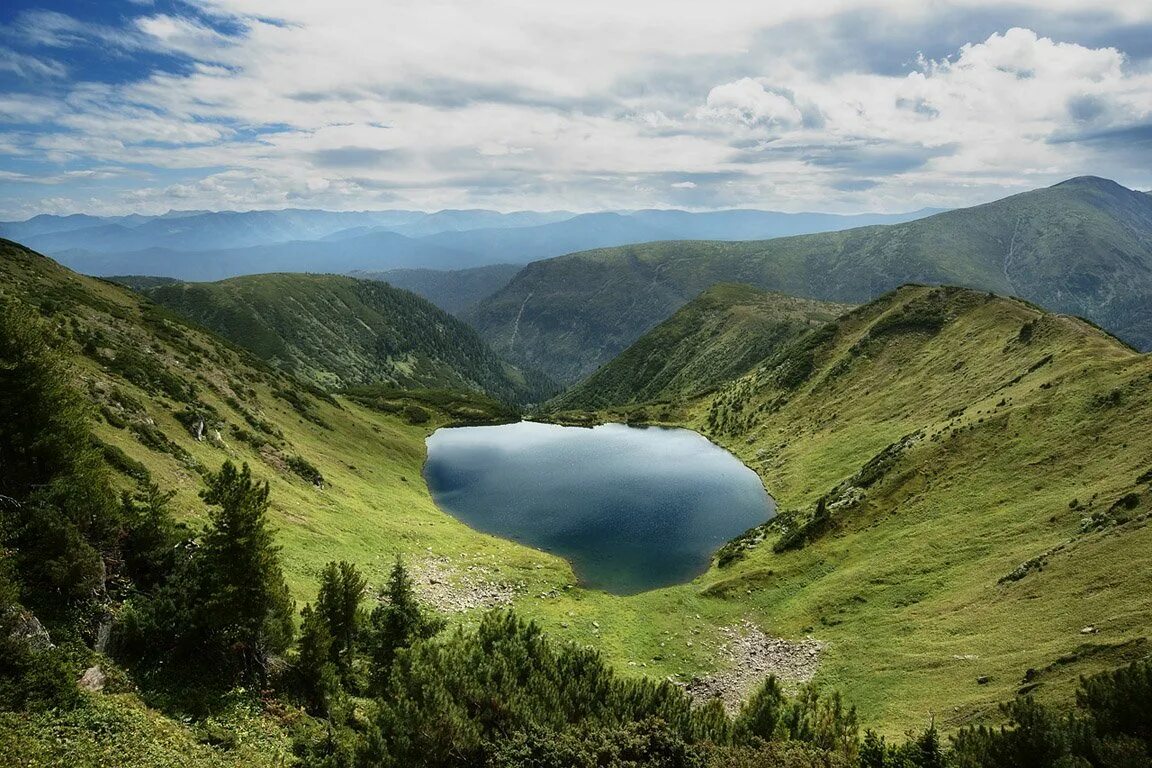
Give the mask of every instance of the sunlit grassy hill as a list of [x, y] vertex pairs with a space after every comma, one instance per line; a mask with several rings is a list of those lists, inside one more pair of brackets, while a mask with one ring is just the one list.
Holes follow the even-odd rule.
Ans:
[[[909, 726], [933, 713], [947, 729], [993, 713], [995, 702], [1032, 689], [1042, 698], [1068, 696], [1075, 676], [1146, 655], [1152, 623], [1152, 531], [1147, 524], [1152, 508], [1152, 361], [1082, 320], [1048, 313], [1025, 302], [962, 289], [907, 286], [799, 339], [714, 395], [662, 409], [671, 421], [696, 427], [730, 449], [758, 472], [782, 508], [778, 521], [725, 548], [719, 566], [681, 593], [685, 610], [750, 616], [783, 636], [813, 635], [830, 643], [820, 680], [839, 686], [863, 706], [866, 719]], [[598, 418], [625, 418], [634, 407], [602, 410]]]
[[811, 328], [824, 324], [850, 308], [846, 305], [803, 299], [734, 284], [721, 284], [708, 289], [585, 380], [565, 391], [549, 405], [555, 409], [588, 408], [682, 398], [697, 394], [742, 375], [779, 348]]
[[310, 596], [317, 571], [329, 558], [353, 559], [379, 581], [397, 553], [425, 552], [458, 554], [466, 548], [482, 558], [499, 550], [505, 563], [527, 567], [540, 563], [567, 573], [559, 560], [476, 533], [436, 509], [421, 478], [425, 437], [437, 425], [462, 418], [483, 420], [485, 407], [506, 419], [502, 407], [476, 396], [473, 409], [460, 412], [449, 399], [381, 389], [382, 396], [370, 397], [373, 390], [356, 390], [356, 397], [334, 397], [311, 383], [280, 370], [123, 287], [72, 272], [16, 244], [4, 241], [0, 255], [0, 290], [35, 306], [69, 338], [82, 388], [93, 401], [96, 434], [126, 488], [146, 473], [163, 488], [178, 491], [174, 502], [184, 519], [204, 520], [204, 507], [198, 496], [204, 470], [215, 470], [225, 459], [252, 464], [256, 476], [268, 479], [288, 576], [298, 598]]

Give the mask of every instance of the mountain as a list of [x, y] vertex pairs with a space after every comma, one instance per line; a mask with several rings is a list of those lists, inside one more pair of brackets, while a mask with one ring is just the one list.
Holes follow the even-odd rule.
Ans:
[[590, 376], [549, 403], [551, 408], [593, 410], [604, 407], [680, 399], [700, 394], [745, 373], [804, 332], [824, 324], [850, 309], [848, 305], [802, 299], [734, 284], [720, 284], [710, 288], [684, 306]]
[[902, 221], [925, 214], [842, 216], [826, 214], [786, 214], [757, 211], [723, 211], [707, 213], [676, 211], [576, 214], [561, 211], [504, 213], [482, 210], [336, 212], [288, 209], [271, 211], [223, 212], [185, 211], [156, 216], [38, 216], [23, 222], [0, 223], [0, 235], [25, 242], [79, 271], [94, 275], [149, 274], [192, 280], [210, 280], [275, 271], [340, 272], [405, 268], [458, 269], [500, 263], [521, 263], [581, 250], [655, 240], [712, 237], [731, 240], [843, 228], [861, 223]]
[[[758, 474], [778, 502], [779, 518], [726, 545], [698, 588], [700, 613], [736, 610], [770, 618], [775, 632], [787, 636], [806, 633], [828, 643], [822, 679], [870, 681], [850, 688], [866, 719], [910, 723], [927, 706], [945, 731], [987, 717], [998, 701], [1026, 692], [1050, 703], [1069, 695], [1078, 677], [1147, 656], [1152, 614], [1145, 587], [1152, 575], [1152, 561], [1143, 555], [1152, 542], [1152, 403], [1145, 394], [1152, 379], [1152, 356], [1139, 354], [1086, 321], [1043, 311], [1031, 303], [953, 287], [904, 286], [788, 343], [746, 374], [699, 398], [562, 415], [575, 421], [655, 419], [664, 424], [694, 428], [734, 453]], [[617, 381], [633, 380], [632, 391], [601, 391], [599, 400], [642, 400], [643, 360], [632, 366], [621, 356]]]
[[725, 240], [761, 239], [794, 234], [838, 230], [866, 224], [902, 222], [928, 215], [928, 211], [892, 215], [870, 214], [851, 216], [828, 214], [793, 214], [748, 210], [705, 212], [690, 212], [675, 210], [645, 210], [625, 213], [606, 212], [577, 215], [563, 221], [528, 227], [443, 232], [424, 238], [425, 242], [456, 250], [466, 250], [483, 260], [525, 263], [583, 250], [656, 241], [711, 238]]
[[[592, 643], [628, 677], [722, 680], [762, 630], [778, 649], [809, 636], [820, 664], [817, 680], [859, 707], [860, 720], [891, 736], [935, 722], [945, 732], [972, 722], [1000, 722], [997, 705], [1024, 690], [1055, 704], [1067, 703], [1079, 677], [1147, 656], [1152, 498], [1152, 405], [1146, 396], [1152, 362], [1088, 323], [983, 292], [909, 285], [784, 345], [746, 375], [702, 395], [645, 409], [669, 425], [692, 427], [732, 451], [757, 473], [779, 502], [780, 519], [727, 545], [708, 572], [691, 583], [625, 598], [582, 588], [559, 558], [471, 530], [436, 508], [420, 478], [430, 430], [483, 410], [483, 399], [461, 403], [444, 395], [373, 390], [331, 395], [119, 285], [78, 275], [18, 245], [0, 241], [0, 301], [33, 307], [73, 368], [63, 378], [92, 403], [93, 434], [120, 488], [131, 492], [142, 477], [175, 494], [170, 503], [178, 518], [194, 526], [206, 520], [203, 476], [228, 458], [270, 483], [272, 517], [288, 583], [299, 606], [316, 598], [316, 574], [333, 559], [357, 564], [374, 585], [382, 583], [397, 552], [419, 573], [422, 595], [482, 601], [494, 592], [550, 634], [583, 648]], [[0, 714], [0, 731], [25, 764], [83, 764], [88, 750], [115, 748], [122, 764], [271, 765], [292, 749], [279, 704], [267, 711], [245, 699], [205, 720], [169, 717], [118, 681], [78, 714]], [[231, 751], [204, 741], [220, 733], [250, 739]], [[646, 407], [638, 405], [596, 415], [623, 418]], [[740, 672], [766, 661], [761, 653]]]
[[471, 308], [507, 284], [520, 269], [520, 265], [498, 264], [459, 270], [400, 269], [377, 272], [352, 272], [351, 276], [364, 279], [381, 280], [424, 297], [440, 308], [455, 315]]
[[[316, 600], [317, 575], [331, 559], [354, 562], [374, 588], [385, 583], [396, 554], [403, 554], [415, 574], [432, 565], [452, 579], [482, 567], [485, 579], [510, 595], [556, 593], [573, 584], [571, 568], [559, 558], [478, 533], [439, 510], [421, 479], [427, 435], [450, 422], [509, 418], [506, 410], [482, 395], [464, 393], [375, 391], [355, 397], [333, 396], [118, 285], [79, 275], [20, 245], [0, 239], [0, 313], [17, 306], [31, 308], [47, 331], [44, 338], [68, 361], [51, 387], [75, 389], [88, 403], [93, 444], [99, 449], [116, 490], [138, 498], [153, 484], [191, 546], [210, 513], [201, 496], [206, 476], [227, 461], [250, 466], [254, 480], [269, 483], [271, 521], [284, 572], [297, 606]], [[0, 713], [0, 738], [7, 761], [23, 765], [220, 766], [274, 766], [292, 763], [292, 736], [282, 719], [243, 694], [235, 705], [206, 692], [198, 701], [211, 703], [211, 718], [176, 716], [142, 693], [121, 664], [83, 648], [80, 632], [50, 635], [67, 650], [68, 664], [48, 673], [72, 683], [94, 663], [109, 675], [104, 693], [82, 692], [78, 709]], [[125, 596], [122, 561], [110, 553], [107, 576], [112, 599], [101, 590], [100, 605], [118, 607]], [[1, 673], [7, 697], [13, 688], [11, 659], [5, 654]], [[2, 379], [7, 394], [20, 370], [5, 364]], [[6, 503], [0, 527], [7, 546], [12, 507]], [[38, 679], [22, 678], [18, 668], [14, 688], [34, 690]], [[30, 617], [23, 618], [41, 639], [50, 638]], [[10, 441], [21, 437], [4, 430], [5, 457]], [[6, 612], [12, 596], [6, 591], [0, 598]], [[5, 548], [5, 588], [11, 550]], [[231, 745], [223, 749], [208, 728]], [[171, 701], [183, 700], [178, 685]]]
[[1152, 198], [1105, 180], [1087, 176], [976, 207], [946, 212], [912, 222], [753, 242], [668, 242], [586, 252], [530, 264], [503, 289], [466, 315], [498, 351], [516, 362], [535, 367], [568, 384], [589, 374], [705, 288], [720, 282], [738, 282], [794, 295], [845, 302], [863, 302], [905, 282], [948, 283], [1020, 296], [1061, 312], [1084, 315], [1143, 350], [1152, 345]]
[[53, 254], [60, 262], [82, 273], [101, 276], [132, 274], [158, 275], [193, 281], [217, 280], [235, 276], [273, 272], [308, 272], [345, 273], [360, 270], [384, 270], [405, 267], [430, 267], [452, 269], [469, 265], [473, 258], [467, 254], [424, 243], [392, 232], [383, 231], [366, 234], [340, 241], [300, 241], [223, 250], [186, 252], [155, 248], [123, 253], [101, 253], [84, 250], [67, 250]]
[[241, 248], [302, 240], [315, 240], [355, 226], [387, 227], [408, 224], [424, 216], [421, 212], [407, 211], [364, 212], [335, 212], [301, 209], [285, 209], [268, 211], [246, 211], [194, 212], [156, 217], [36, 217], [28, 222], [0, 224], [0, 235], [21, 239], [33, 247], [52, 253], [73, 249], [102, 253], [120, 253], [156, 248], [179, 251], [198, 251]]
[[576, 214], [564, 211], [519, 211], [507, 213], [481, 209], [457, 210], [448, 209], [426, 214], [418, 220], [398, 227], [393, 230], [405, 235], [416, 238], [433, 235], [443, 232], [454, 232], [485, 229], [497, 229], [539, 226], [572, 218]]
[[177, 314], [210, 329], [273, 364], [329, 389], [383, 382], [405, 387], [476, 390], [503, 400], [520, 402], [537, 400], [551, 393], [551, 385], [541, 377], [524, 373], [499, 359], [471, 328], [416, 295], [381, 282], [326, 275], [270, 274], [240, 277], [214, 283], [161, 284], [144, 290], [144, 295]]

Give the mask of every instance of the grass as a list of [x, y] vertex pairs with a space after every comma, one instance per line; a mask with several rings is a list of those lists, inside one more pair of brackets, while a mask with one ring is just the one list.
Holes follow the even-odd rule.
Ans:
[[608, 405], [677, 400], [696, 395], [736, 378], [805, 331], [825, 323], [851, 308], [847, 305], [803, 299], [761, 291], [745, 285], [721, 284], [708, 289], [588, 378], [559, 395], [549, 406], [554, 409], [594, 409]]
[[[1020, 690], [1028, 669], [1044, 670], [1034, 694], [1054, 700], [1070, 696], [1077, 676], [1115, 665], [1141, 648], [1152, 624], [1152, 596], [1145, 587], [1152, 572], [1146, 516], [1152, 509], [1152, 490], [1136, 482], [1152, 454], [1152, 407], [1141, 394], [1152, 380], [1151, 361], [1076, 319], [1046, 315], [1025, 303], [961, 291], [945, 297], [951, 319], [938, 328], [893, 333], [895, 318], [931, 297], [933, 289], [915, 286], [853, 313], [813, 351], [814, 371], [796, 391], [781, 386], [767, 365], [681, 411], [673, 407], [673, 420], [696, 427], [737, 454], [759, 473], [782, 507], [803, 516], [891, 444], [915, 435], [858, 502], [834, 516], [834, 531], [798, 550], [776, 555], [772, 535], [728, 568], [711, 570], [691, 585], [625, 599], [627, 617], [605, 642], [612, 649], [645, 648], [649, 617], [702, 615], [706, 628], [749, 616], [771, 633], [795, 638], [810, 633], [829, 644], [818, 680], [839, 688], [861, 708], [862, 720], [894, 735], [934, 718], [945, 729], [996, 716], [995, 705]], [[1082, 531], [1082, 520], [1134, 492], [1140, 495], [1128, 522]], [[706, 654], [682, 648], [676, 664], [657, 664], [658, 671], [695, 673], [712, 665]], [[1013, 582], [998, 582], [1023, 563], [1063, 544], [1042, 567]], [[687, 641], [675, 621], [653, 630]], [[1032, 337], [1023, 344], [1018, 330], [1034, 321]], [[883, 343], [861, 342], [882, 329]], [[598, 415], [617, 419], [627, 408]], [[1107, 406], [1118, 389], [1119, 405]]]
[[[71, 274], [48, 260], [9, 245], [0, 258], [2, 288], [36, 304], [76, 341], [96, 339], [94, 354], [76, 352], [78, 384], [120, 421], [150, 424], [184, 453], [150, 449], [131, 429], [101, 419], [97, 437], [145, 467], [160, 487], [174, 489], [178, 514], [193, 524], [204, 520], [201, 473], [228, 459], [247, 462], [272, 485], [272, 507], [288, 581], [298, 604], [314, 599], [318, 570], [331, 559], [350, 560], [379, 585], [397, 553], [410, 561], [445, 557], [458, 572], [480, 564], [517, 588], [516, 609], [562, 640], [595, 645], [625, 673], [685, 678], [721, 669], [718, 628], [751, 619], [771, 634], [795, 639], [809, 634], [829, 644], [818, 679], [860, 706], [862, 721], [892, 735], [923, 726], [934, 716], [945, 729], [995, 716], [995, 704], [1015, 694], [1030, 668], [1043, 699], [1070, 696], [1076, 675], [1105, 668], [1142, 649], [1152, 618], [1149, 512], [1152, 490], [1136, 480], [1152, 468], [1152, 406], [1144, 395], [1152, 379], [1151, 362], [1079, 320], [1047, 315], [1022, 302], [957, 291], [945, 297], [950, 320], [932, 332], [894, 328], [885, 318], [928, 296], [931, 288], [913, 287], [849, 314], [811, 350], [812, 372], [795, 388], [781, 389], [768, 365], [696, 401], [647, 408], [652, 418], [694, 427], [726, 446], [757, 471], [783, 508], [804, 514], [892, 443], [916, 435], [858, 503], [839, 512], [831, 532], [798, 550], [775, 555], [772, 535], [725, 569], [714, 568], [689, 584], [623, 598], [579, 588], [564, 560], [474, 531], [437, 509], [421, 477], [426, 435], [451, 419], [452, 400], [430, 395], [419, 399], [430, 420], [416, 425], [370, 398], [320, 396], [251, 355], [197, 329], [160, 316], [123, 288]], [[223, 440], [196, 441], [177, 417], [190, 405], [161, 388], [135, 382], [102, 361], [126, 348], [141, 350], [191, 387], [186, 397], [215, 413]], [[148, 710], [108, 728], [112, 740], [184, 744], [193, 728]], [[85, 746], [53, 747], [48, 723], [5, 718], [0, 727], [29, 743], [29, 761], [81, 764]], [[1136, 507], [1101, 527], [1082, 530], [1081, 521], [1135, 491]], [[301, 478], [286, 465], [291, 455], [305, 458], [324, 475], [323, 488]], [[1043, 567], [1014, 582], [998, 583], [1020, 565], [1062, 544]], [[102, 698], [103, 706], [133, 710], [141, 705], [130, 698]], [[890, 328], [881, 342], [860, 344], [877, 325]], [[233, 425], [260, 435], [254, 443], [234, 439]], [[635, 407], [592, 415], [620, 419]], [[1019, 329], [1031, 322], [1031, 337], [1022, 342]]]

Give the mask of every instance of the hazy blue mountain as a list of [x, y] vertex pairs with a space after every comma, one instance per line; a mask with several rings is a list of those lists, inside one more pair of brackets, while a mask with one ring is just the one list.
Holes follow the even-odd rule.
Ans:
[[472, 265], [472, 255], [432, 245], [391, 232], [378, 232], [341, 242], [299, 241], [251, 247], [192, 252], [158, 248], [122, 253], [102, 253], [83, 250], [66, 250], [53, 255], [59, 262], [79, 272], [99, 276], [144, 274], [173, 277], [189, 281], [219, 280], [235, 276], [273, 272], [306, 272], [347, 273], [355, 271], [380, 271], [394, 268], [431, 266], [446, 269], [454, 269]]
[[352, 272], [354, 277], [384, 281], [422, 296], [440, 308], [452, 314], [458, 314], [471, 308], [506, 285], [521, 268], [519, 264], [498, 264], [459, 270], [399, 269], [380, 272]]
[[[121, 253], [154, 248], [182, 251], [198, 251], [255, 246], [286, 242], [318, 239], [335, 232], [357, 226], [398, 226], [420, 217], [420, 213], [407, 211], [338, 213], [308, 210], [203, 213], [178, 218], [162, 217], [135, 224], [118, 221], [107, 221], [91, 226], [25, 235], [23, 240], [39, 250], [52, 254], [71, 249], [110, 253]], [[0, 230], [9, 237], [8, 228]]]
[[467, 250], [478, 257], [477, 263], [526, 263], [540, 259], [592, 248], [606, 247], [674, 238], [672, 233], [625, 214], [608, 212], [580, 214], [568, 220], [538, 226], [509, 229], [485, 229], [455, 232], [444, 232], [426, 237], [423, 241], [458, 250]]
[[455, 232], [482, 229], [499, 229], [537, 226], [570, 219], [577, 214], [565, 211], [550, 211], [546, 212], [524, 211], [505, 213], [483, 209], [455, 210], [448, 209], [428, 214], [416, 221], [396, 228], [393, 230], [411, 237], [421, 237], [444, 232]]
[[855, 216], [804, 213], [796, 214], [748, 210], [734, 210], [710, 212], [691, 212], [676, 210], [643, 210], [634, 212], [604, 212], [578, 215], [566, 220], [532, 227], [443, 232], [423, 239], [441, 246], [472, 252], [485, 261], [524, 263], [584, 250], [666, 240], [708, 239], [729, 240], [769, 239], [788, 235], [840, 230], [872, 224], [897, 223], [914, 220], [932, 214], [930, 210], [894, 215], [870, 214]]
[[564, 211], [503, 213], [485, 210], [447, 210], [431, 213], [404, 210], [345, 212], [290, 209], [286, 210], [235, 212], [174, 211], [160, 216], [38, 216], [23, 222], [0, 223], [0, 236], [16, 238], [78, 270], [96, 275], [151, 274], [194, 280], [285, 270], [340, 273], [355, 270], [385, 270], [401, 268], [461, 269], [493, 264], [524, 263], [578, 251], [661, 240], [702, 239], [739, 240], [842, 229], [861, 224], [910, 220], [924, 214], [841, 216], [829, 214], [790, 214], [744, 210], [699, 213], [671, 210], [574, 214]]

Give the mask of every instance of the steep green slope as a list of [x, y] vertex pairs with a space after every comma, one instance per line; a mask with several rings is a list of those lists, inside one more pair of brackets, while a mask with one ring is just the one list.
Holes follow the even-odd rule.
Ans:
[[352, 273], [353, 277], [385, 281], [396, 287], [411, 291], [427, 299], [445, 311], [455, 315], [471, 308], [506, 285], [522, 267], [510, 264], [497, 264], [460, 270], [398, 269], [381, 272], [366, 272]]
[[[1152, 508], [1151, 362], [1081, 321], [1047, 314], [1025, 303], [964, 291], [905, 288], [786, 348], [777, 359], [717, 392], [681, 407], [675, 422], [697, 427], [745, 459], [779, 500], [790, 529], [811, 533], [805, 546], [773, 552], [782, 530], [766, 530], [729, 549], [725, 562], [689, 584], [625, 598], [580, 589], [567, 565], [553, 556], [476, 533], [436, 509], [420, 479], [425, 436], [457, 407], [433, 396], [419, 402], [430, 421], [412, 425], [399, 392], [382, 391], [332, 398], [110, 283], [80, 277], [14, 244], [0, 244], [0, 290], [23, 299], [76, 340], [77, 381], [101, 415], [96, 432], [126, 488], [145, 470], [162, 487], [178, 491], [173, 503], [183, 520], [204, 520], [201, 472], [229, 459], [251, 463], [255, 476], [268, 479], [287, 577], [299, 604], [314, 598], [317, 570], [331, 558], [353, 561], [379, 584], [396, 551], [433, 578], [421, 582], [452, 606], [507, 599], [562, 640], [594, 645], [628, 674], [683, 679], [731, 671], [733, 633], [750, 621], [773, 637], [823, 641], [817, 681], [837, 688], [861, 707], [862, 721], [893, 735], [935, 719], [944, 728], [997, 715], [996, 706], [1028, 681], [1043, 698], [1070, 696], [1076, 677], [1145, 653], [1152, 614], [1149, 512]], [[179, 745], [198, 737], [151, 711], [144, 720], [110, 716], [101, 733]], [[38, 729], [33, 761], [85, 764], [85, 741], [20, 722], [12, 727]], [[820, 496], [828, 496], [829, 523], [806, 525]]]
[[1026, 689], [1047, 700], [1067, 696], [1076, 676], [1147, 655], [1152, 624], [1152, 557], [1152, 444], [1151, 357], [1140, 355], [1084, 321], [1045, 313], [1031, 304], [961, 289], [908, 286], [797, 340], [747, 376], [690, 405], [671, 421], [698, 428], [755, 468], [784, 510], [777, 521], [726, 547], [715, 568], [675, 599], [644, 595], [633, 604], [650, 615], [673, 609], [705, 616], [742, 615], [787, 637], [808, 634], [828, 643], [819, 679], [839, 686], [863, 706], [864, 720], [914, 725], [931, 711], [946, 730], [994, 714], [994, 702]]
[[[1032, 304], [967, 290], [907, 286], [802, 337], [741, 379], [695, 401], [661, 407], [668, 423], [695, 427], [755, 469], [780, 504], [781, 517], [722, 550], [714, 568], [688, 588], [642, 595], [627, 604], [640, 616], [670, 611], [699, 615], [713, 626], [742, 616], [784, 637], [810, 636], [828, 643], [818, 679], [839, 687], [862, 707], [863, 720], [900, 728], [921, 726], [931, 713], [945, 730], [996, 716], [996, 702], [1028, 690], [1044, 700], [1065, 701], [1079, 676], [1150, 654], [1152, 562], [1143, 554], [1152, 544], [1152, 401], [1152, 361], [1081, 320], [1047, 313]], [[603, 632], [607, 644], [644, 644], [635, 627], [623, 633]], [[631, 407], [567, 418], [627, 420]], [[689, 649], [700, 668], [716, 663]]]
[[973, 208], [947, 212], [913, 222], [754, 242], [667, 242], [579, 253], [528, 265], [510, 284], [466, 316], [499, 353], [518, 363], [531, 365], [566, 383], [585, 377], [705, 288], [720, 282], [738, 282], [800, 296], [847, 302], [866, 301], [905, 282], [958, 284], [1028, 298], [1056, 311], [1086, 316], [1135, 345], [1147, 349], [1152, 343], [1152, 206], [1152, 197], [1089, 176]]
[[328, 275], [270, 274], [235, 278], [215, 283], [160, 285], [144, 290], [149, 298], [247, 348], [265, 360], [329, 388], [383, 381], [407, 387], [459, 388], [477, 390], [508, 401], [533, 401], [549, 394], [550, 384], [541, 376], [524, 373], [498, 358], [470, 328], [420, 297], [380, 282]]
[[[481, 556], [492, 547], [514, 553], [506, 562], [546, 562], [567, 570], [557, 559], [473, 532], [436, 509], [421, 479], [425, 437], [438, 425], [455, 420], [505, 419], [506, 410], [478, 395], [375, 389], [357, 390], [347, 398], [333, 396], [118, 285], [76, 274], [17, 244], [0, 240], [0, 291], [39, 308], [40, 313], [73, 340], [72, 353], [80, 387], [90, 397], [97, 420], [95, 432], [125, 488], [146, 472], [163, 488], [177, 491], [174, 503], [181, 517], [197, 520], [204, 517], [201, 474], [228, 459], [250, 463], [258, 477], [269, 479], [289, 580], [299, 596], [312, 595], [315, 571], [331, 557], [347, 557], [368, 570], [374, 580], [383, 578], [395, 552], [457, 553], [466, 548]], [[409, 405], [421, 408], [422, 414], [406, 412]]]
[[[273, 517], [287, 579], [298, 605], [315, 598], [317, 573], [331, 559], [355, 561], [374, 585], [382, 584], [397, 552], [420, 571], [436, 563], [444, 588], [467, 594], [459, 579], [473, 565], [511, 596], [549, 591], [572, 582], [571, 568], [557, 558], [475, 532], [438, 510], [421, 479], [425, 437], [437, 426], [451, 420], [482, 418], [485, 409], [502, 419], [505, 413], [479, 396], [455, 398], [447, 394], [389, 392], [370, 408], [359, 404], [368, 397], [337, 399], [115, 284], [78, 275], [14, 243], [0, 240], [0, 294], [35, 307], [67, 339], [78, 387], [91, 400], [95, 435], [120, 487], [131, 492], [142, 478], [176, 494], [170, 503], [177, 517], [196, 527], [206, 520], [203, 475], [229, 460], [251, 464], [255, 477], [270, 481]], [[91, 694], [93, 706], [74, 715], [34, 717], [5, 713], [0, 718], [0, 741], [19, 764], [151, 766], [168, 763], [193, 766], [292, 764], [283, 713], [261, 711], [243, 700], [222, 703], [208, 722], [190, 724], [150, 709], [121, 682], [112, 681], [106, 694]], [[213, 747], [222, 732], [238, 743], [232, 748]]]
[[846, 305], [797, 298], [734, 284], [721, 284], [709, 288], [584, 381], [560, 395], [549, 406], [558, 409], [594, 409], [606, 406], [681, 398], [699, 393], [741, 376], [790, 340], [815, 326], [822, 325], [850, 308]]

